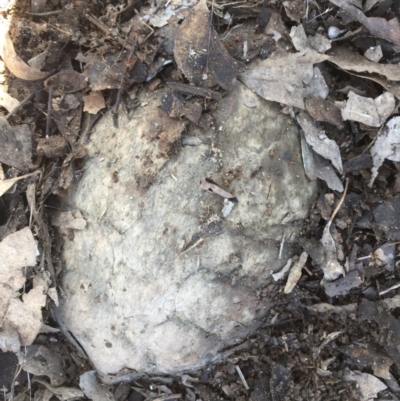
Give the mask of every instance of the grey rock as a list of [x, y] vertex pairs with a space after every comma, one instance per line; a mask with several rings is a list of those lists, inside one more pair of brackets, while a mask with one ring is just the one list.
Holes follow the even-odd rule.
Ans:
[[[121, 112], [118, 130], [113, 125], [112, 116], [108, 114], [99, 122], [88, 146], [89, 157], [84, 174], [71, 195], [69, 206], [72, 211], [79, 210], [87, 221], [86, 230], [75, 231], [73, 240], [66, 238], [63, 254], [64, 270], [62, 281], [65, 297], [60, 308], [60, 315], [67, 327], [79, 341], [98, 370], [103, 373], [116, 373], [124, 368], [150, 373], [177, 373], [196, 369], [221, 358], [223, 348], [237, 343], [258, 328], [270, 305], [268, 296], [260, 298], [257, 291], [272, 286], [271, 273], [282, 268], [295, 249], [293, 242], [300, 227], [295, 221], [305, 218], [316, 195], [317, 185], [306, 178], [303, 170], [298, 129], [289, 117], [283, 115], [277, 105], [261, 99], [237, 81], [234, 89], [222, 100], [214, 114], [215, 124], [208, 130], [189, 125], [183, 137], [200, 137], [197, 146], [181, 146], [169, 158], [160, 152], [158, 136], [171, 135], [179, 138], [182, 122], [164, 117], [158, 107], [164, 90], [142, 94], [141, 103], [147, 105], [136, 110], [130, 119]], [[221, 215], [225, 200], [217, 195], [200, 190], [199, 184], [206, 176], [238, 198], [238, 202], [226, 219]], [[238, 173], [229, 184], [226, 180], [227, 168]], [[283, 233], [286, 240], [281, 260], [278, 255]], [[249, 108], [243, 104], [250, 98], [255, 107]]]

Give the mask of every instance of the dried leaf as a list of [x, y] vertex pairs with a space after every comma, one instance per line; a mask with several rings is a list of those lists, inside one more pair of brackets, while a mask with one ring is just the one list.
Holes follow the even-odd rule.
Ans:
[[179, 68], [191, 83], [197, 86], [205, 86], [210, 87], [218, 85], [227, 90], [232, 84], [239, 70], [239, 64], [229, 54], [220, 41], [216, 32], [211, 24], [211, 18], [205, 0], [200, 0], [181, 24], [180, 28], [175, 40], [174, 51], [175, 60]]
[[1, 55], [4, 62], [9, 71], [18, 78], [29, 81], [45, 79], [52, 73], [44, 72], [34, 69], [27, 64], [16, 54], [13, 43], [8, 33], [6, 33], [3, 38], [3, 42], [1, 46]]
[[86, 372], [80, 376], [79, 384], [84, 393], [88, 399], [95, 401], [110, 401], [114, 400], [113, 394], [109, 390], [109, 389], [97, 381], [96, 374], [96, 370]]
[[321, 34], [317, 33], [316, 32], [315, 36], [308, 36], [308, 40], [312, 48], [318, 52], [319, 53], [324, 53], [329, 50], [331, 49], [331, 41], [325, 36]]
[[313, 64], [322, 62], [329, 57], [310, 50], [298, 53], [290, 54], [283, 57], [271, 58], [259, 62], [257, 66], [240, 75], [241, 81], [250, 89], [265, 99], [304, 109], [304, 97], [319, 96], [325, 98], [328, 93], [328, 89], [318, 69], [313, 67]]
[[345, 373], [343, 377], [345, 381], [355, 381], [359, 390], [361, 394], [360, 401], [370, 401], [378, 397], [378, 393], [386, 389], [387, 387], [384, 383], [374, 376], [370, 374], [366, 373], [356, 372], [350, 370]]
[[393, 43], [398, 51], [400, 50], [400, 24], [397, 18], [394, 18], [389, 21], [383, 18], [373, 17], [366, 17], [364, 13], [360, 9], [355, 6], [348, 0], [328, 0], [332, 3], [344, 10], [348, 16], [355, 20], [359, 22], [367, 28], [373, 36], [386, 40]]
[[83, 110], [84, 112], [88, 112], [92, 114], [97, 114], [101, 109], [105, 108], [105, 101], [103, 96], [101, 92], [97, 91], [92, 91], [89, 95], [83, 96], [84, 107]]
[[393, 161], [400, 162], [400, 117], [396, 116], [389, 120], [383, 129], [379, 132], [376, 140], [371, 149], [371, 153], [373, 160], [372, 176], [368, 186], [371, 188], [378, 173], [378, 169], [383, 163], [385, 159]]
[[27, 124], [12, 127], [5, 118], [0, 117], [0, 162], [16, 168], [25, 172], [28, 169], [31, 162], [32, 152], [32, 140], [31, 138], [32, 134]]
[[325, 260], [321, 267], [323, 271], [324, 275], [324, 280], [328, 281], [332, 281], [337, 279], [341, 275], [345, 274], [344, 270], [340, 263], [337, 260], [337, 256], [336, 245], [334, 240], [330, 232], [331, 222], [329, 221], [324, 228], [323, 235], [320, 241], [322, 244], [325, 252], [324, 256]]
[[371, 47], [365, 51], [364, 56], [369, 60], [373, 62], [377, 63], [381, 60], [383, 56], [383, 52], [382, 51], [381, 46], [373, 46], [375, 47]]
[[336, 142], [330, 139], [325, 135], [324, 131], [319, 130], [315, 125], [312, 119], [308, 113], [302, 111], [297, 115], [297, 120], [302, 129], [303, 129], [305, 138], [307, 142], [313, 149], [317, 153], [326, 159], [331, 161], [334, 167], [341, 173], [343, 172], [342, 161], [339, 147]]
[[46, 295], [44, 294], [43, 287], [39, 286], [22, 295], [23, 302], [17, 298], [10, 299], [8, 309], [4, 321], [5, 326], [11, 327], [17, 331], [22, 345], [31, 345], [40, 331], [42, 324], [42, 313], [41, 309], [46, 305]]
[[21, 269], [24, 267], [36, 265], [36, 244], [33, 236], [29, 228], [28, 227], [9, 235], [0, 243], [0, 285], [7, 285], [15, 291], [18, 291], [26, 281]]
[[290, 270], [287, 282], [284, 289], [284, 293], [287, 294], [292, 292], [298, 281], [301, 277], [301, 272], [303, 267], [307, 260], [308, 256], [309, 255], [305, 252], [304, 252], [300, 255], [299, 259], [293, 266]]
[[1, 87], [0, 90], [0, 106], [4, 107], [8, 112], [9, 112], [16, 108], [20, 105], [20, 102], [16, 99], [11, 96], [6, 92], [5, 92], [3, 87]]
[[86, 226], [86, 220], [81, 217], [76, 218], [73, 215], [70, 211], [66, 212], [62, 212], [56, 213], [53, 217], [52, 221], [52, 225], [59, 227], [63, 230], [73, 229], [74, 230], [83, 230]]
[[376, 73], [384, 76], [391, 81], [400, 81], [400, 70], [397, 65], [387, 64], [380, 64], [370, 61], [364, 57], [351, 51], [348, 47], [340, 46], [332, 50], [328, 60], [343, 69], [361, 73]]
[[351, 91], [349, 93], [346, 105], [341, 111], [343, 119], [357, 121], [369, 126], [378, 127], [382, 125], [394, 110], [396, 102], [394, 96], [389, 92], [384, 93], [375, 99], [360, 96]]
[[0, 196], [1, 196], [11, 188], [14, 184], [20, 180], [21, 180], [36, 174], [36, 172], [30, 174], [28, 174], [18, 177], [12, 178], [14, 179], [0, 180]]
[[326, 182], [329, 188], [336, 191], [343, 192], [343, 187], [342, 183], [335, 172], [330, 162], [320, 156], [313, 151], [308, 145], [303, 135], [301, 135], [301, 143], [303, 163], [304, 169], [306, 174], [310, 179], [314, 181], [318, 178]]
[[294, 47], [298, 52], [307, 50], [308, 49], [312, 49], [302, 24], [297, 25], [299, 26], [294, 26], [291, 28], [290, 35]]

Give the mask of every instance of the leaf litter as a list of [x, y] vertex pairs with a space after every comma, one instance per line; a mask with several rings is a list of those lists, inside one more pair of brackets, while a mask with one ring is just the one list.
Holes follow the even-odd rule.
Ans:
[[[237, 78], [265, 100], [275, 102], [302, 128], [301, 141], [303, 165], [309, 180], [321, 180], [321, 200], [312, 208], [298, 243], [301, 260], [272, 275], [278, 281], [290, 270], [286, 291], [281, 281], [269, 289], [260, 289], [260, 296], [274, 292], [274, 303], [264, 325], [246, 342], [230, 350], [226, 361], [193, 374], [190, 384], [182, 378], [147, 378], [131, 374], [127, 390], [112, 384], [115, 400], [179, 397], [189, 400], [228, 397], [258, 399], [370, 399], [384, 392], [399, 396], [399, 369], [397, 301], [400, 280], [398, 263], [400, 170], [398, 151], [399, 49], [399, 8], [395, 2], [333, 0], [319, 4], [299, 1], [283, 2], [283, 10], [272, 3], [187, 2], [175, 0], [166, 3], [130, 1], [104, 8], [78, 2], [41, 2], [22, 12], [1, 46], [7, 85], [0, 98], [2, 128], [0, 134], [0, 239], [2, 331], [0, 335], [0, 348], [17, 352], [31, 378], [36, 398], [74, 399], [99, 389], [95, 376], [75, 346], [62, 344], [62, 336], [56, 327], [65, 330], [49, 305], [56, 304], [63, 290], [56, 285], [63, 268], [57, 259], [63, 236], [72, 236], [87, 223], [78, 212], [55, 210], [54, 198], [67, 197], [70, 185], [83, 175], [86, 152], [80, 134], [88, 140], [103, 109], [112, 108], [117, 117], [120, 106], [129, 111], [146, 105], [136, 103], [138, 90], [154, 91], [166, 84], [170, 89], [167, 112], [160, 111], [180, 133], [169, 136], [156, 131], [147, 133], [170, 158], [181, 140], [181, 130], [189, 123], [201, 127]], [[203, 181], [203, 186], [224, 197], [223, 217], [232, 212], [234, 196], [214, 183]], [[74, 385], [84, 373], [90, 374], [92, 389], [83, 391]], [[245, 388], [234, 367], [239, 368], [249, 388]], [[110, 399], [103, 387], [96, 397]], [[205, 141], [196, 137], [189, 142], [198, 146]], [[349, 180], [347, 192], [343, 187], [343, 173]], [[316, 355], [312, 365], [306, 356]], [[53, 40], [43, 39], [43, 31]], [[24, 394], [22, 382], [18, 389]]]

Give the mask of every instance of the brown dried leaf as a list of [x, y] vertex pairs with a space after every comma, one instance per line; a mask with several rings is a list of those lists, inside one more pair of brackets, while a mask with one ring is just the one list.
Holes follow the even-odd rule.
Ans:
[[197, 86], [205, 86], [210, 87], [218, 85], [227, 90], [232, 84], [239, 70], [239, 64], [229, 54], [220, 41], [216, 32], [212, 25], [209, 11], [206, 4], [206, 0], [200, 0], [181, 24], [180, 28], [175, 40], [174, 51], [175, 60], [179, 68], [191, 83]]
[[27, 124], [12, 127], [5, 118], [0, 117], [0, 162], [24, 171], [28, 170], [31, 161], [32, 153], [32, 145], [31, 132]]
[[18, 78], [25, 80], [31, 81], [35, 80], [39, 80], [47, 78], [51, 73], [47, 72], [43, 72], [35, 69], [31, 67], [27, 64], [16, 54], [13, 43], [8, 33], [4, 34], [3, 42], [1, 48], [1, 55], [4, 62], [9, 71]]
[[101, 92], [97, 91], [92, 91], [89, 95], [83, 96], [84, 107], [83, 110], [84, 112], [88, 112], [91, 114], [97, 114], [101, 109], [105, 108], [105, 101], [103, 96]]
[[392, 20], [387, 20], [383, 18], [373, 17], [366, 17], [364, 13], [360, 9], [355, 6], [348, 0], [329, 0], [334, 4], [344, 10], [348, 16], [355, 20], [359, 22], [367, 28], [373, 36], [386, 40], [393, 43], [398, 51], [400, 50], [400, 24], [397, 18], [393, 18]]
[[334, 105], [334, 104], [319, 97], [313, 97], [315, 98], [305, 99], [305, 106], [307, 111], [315, 120], [320, 121], [325, 121], [335, 125], [339, 127], [343, 127], [343, 122], [341, 114], [340, 109]]

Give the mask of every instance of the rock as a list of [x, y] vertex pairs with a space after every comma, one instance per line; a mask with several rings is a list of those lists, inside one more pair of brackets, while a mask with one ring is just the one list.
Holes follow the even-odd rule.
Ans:
[[[296, 221], [306, 217], [311, 203], [315, 200], [317, 188], [315, 183], [308, 180], [303, 171], [298, 130], [292, 120], [281, 113], [278, 105], [264, 101], [237, 81], [234, 88], [222, 101], [214, 115], [214, 127], [202, 130], [191, 124], [183, 134], [184, 124], [179, 119], [172, 120], [159, 109], [165, 89], [143, 94], [140, 102], [147, 106], [138, 108], [130, 119], [121, 111], [118, 129], [114, 128], [112, 114], [108, 114], [98, 123], [88, 146], [89, 157], [85, 172], [70, 197], [69, 208], [73, 211], [79, 210], [88, 223], [85, 230], [75, 231], [73, 240], [66, 238], [63, 254], [65, 268], [62, 283], [66, 295], [59, 312], [67, 327], [84, 348], [97, 370], [104, 373], [116, 373], [125, 367], [148, 373], [177, 373], [202, 367], [221, 358], [223, 348], [237, 343], [258, 328], [270, 305], [269, 298], [259, 298], [257, 290], [273, 285], [270, 274], [283, 267], [293, 252], [299, 253], [293, 240], [301, 225]], [[207, 177], [238, 199], [228, 217], [222, 218], [223, 197], [200, 190], [200, 181]], [[183, 137], [201, 139], [193, 146], [180, 146]], [[284, 233], [285, 243], [281, 260], [277, 257]], [[167, 147], [158, 144], [168, 135]], [[250, 100], [254, 108], [244, 106]]]

